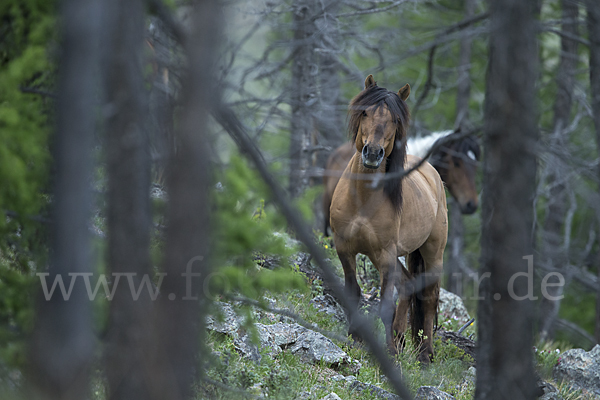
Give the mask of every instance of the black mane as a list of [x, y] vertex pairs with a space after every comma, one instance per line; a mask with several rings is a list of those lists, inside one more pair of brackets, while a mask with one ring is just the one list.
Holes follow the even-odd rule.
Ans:
[[444, 159], [446, 155], [450, 155], [451, 159], [456, 159], [460, 158], [464, 159], [464, 157], [471, 150], [475, 156], [477, 162], [479, 161], [481, 156], [481, 149], [477, 137], [473, 135], [469, 135], [457, 140], [449, 143], [439, 148], [431, 155], [430, 162], [436, 169], [441, 168], [445, 168], [446, 163]]
[[[376, 110], [385, 105], [392, 115], [393, 122], [396, 126], [395, 142], [394, 147], [386, 162], [386, 173], [398, 173], [403, 170], [406, 158], [406, 131], [408, 127], [410, 116], [407, 104], [402, 100], [398, 94], [376, 85], [371, 85], [352, 99], [349, 106], [349, 117], [348, 129], [354, 143], [356, 140], [358, 130], [363, 113], [367, 108], [374, 106]], [[384, 180], [384, 192], [388, 197], [392, 203], [396, 211], [400, 212], [402, 204], [402, 192], [401, 177]]]

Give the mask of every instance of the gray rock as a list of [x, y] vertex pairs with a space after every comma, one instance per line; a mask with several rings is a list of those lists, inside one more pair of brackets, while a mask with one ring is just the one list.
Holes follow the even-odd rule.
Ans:
[[580, 389], [600, 396], [600, 345], [596, 345], [593, 349], [588, 352], [582, 349], [574, 349], [563, 352], [558, 363], [554, 368], [553, 373], [554, 378], [558, 381], [564, 380], [571, 386], [576, 389]]
[[335, 392], [331, 392], [326, 396], [321, 399], [322, 400], [342, 400]]
[[544, 381], [540, 379], [539, 378], [537, 383], [543, 394], [539, 399], [544, 400], [562, 400], [562, 397], [560, 396], [558, 391], [556, 387], [550, 383]]
[[329, 294], [325, 294], [314, 297], [311, 301], [311, 304], [318, 310], [334, 317], [338, 320], [345, 323], [346, 321], [346, 317], [344, 311], [334, 298]]
[[466, 324], [471, 318], [461, 298], [455, 294], [445, 290], [446, 289], [440, 288], [439, 311], [439, 316], [442, 320], [446, 320], [453, 319], [458, 320], [462, 324]]
[[465, 378], [465, 380], [474, 384], [475, 384], [476, 380], [476, 368], [472, 366], [466, 371]]
[[333, 365], [350, 364], [350, 360], [347, 354], [331, 341], [331, 340], [319, 333], [305, 329], [306, 330], [302, 333], [291, 347], [290, 351], [295, 354], [298, 354], [307, 361], [315, 363], [323, 361], [329, 364]]
[[423, 386], [419, 388], [415, 397], [415, 400], [451, 400], [456, 398], [446, 393], [441, 391], [435, 387], [429, 386]]
[[221, 302], [215, 302], [215, 306], [220, 309], [216, 316], [210, 315], [206, 317], [206, 328], [218, 332], [237, 338], [239, 335], [239, 330], [242, 320], [236, 313], [230, 304]]
[[312, 397], [314, 397], [310, 391], [304, 391], [300, 393], [299, 393], [296, 398], [298, 400], [307, 400], [311, 398]]
[[350, 389], [360, 392], [367, 392], [374, 396], [378, 399], [389, 400], [398, 400], [402, 399], [399, 396], [389, 392], [374, 385], [361, 382], [362, 381], [354, 380], [350, 385]]
[[552, 392], [550, 393], [544, 394], [543, 396], [539, 397], [539, 400], [563, 400], [563, 398], [557, 393], [559, 392]]
[[358, 372], [361, 366], [359, 362], [350, 358], [346, 353], [329, 339], [321, 334], [296, 324], [277, 323], [270, 325], [257, 324], [255, 325], [259, 338], [259, 345], [253, 344], [248, 335], [235, 338], [234, 343], [236, 349], [245, 356], [256, 361], [260, 360], [259, 348], [266, 349], [267, 354], [272, 357], [286, 350], [298, 355], [307, 362], [316, 363], [324, 362], [334, 367], [348, 366], [352, 372]]

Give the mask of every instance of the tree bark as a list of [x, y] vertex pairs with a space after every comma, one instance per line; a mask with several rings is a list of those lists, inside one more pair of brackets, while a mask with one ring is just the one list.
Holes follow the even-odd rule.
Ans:
[[[463, 272], [459, 265], [465, 264], [465, 260], [463, 252], [464, 248], [464, 230], [463, 217], [457, 203], [452, 199], [450, 202], [450, 223], [448, 235], [448, 242], [450, 249], [446, 265], [447, 285], [449, 291], [461, 296], [462, 294]], [[456, 103], [456, 117], [455, 128], [465, 129], [469, 127], [469, 121], [470, 77], [471, 52], [472, 48], [472, 36], [464, 34], [460, 40], [460, 44], [458, 70], [458, 79]], [[476, 0], [465, 0], [464, 8], [465, 12], [464, 19], [468, 19], [474, 15], [476, 4]]]
[[516, 274], [533, 272], [533, 266], [522, 257], [532, 256], [533, 203], [536, 173], [536, 155], [538, 136], [534, 103], [537, 60], [535, 17], [532, 3], [519, 0], [490, 1], [490, 48], [486, 89], [484, 153], [484, 182], [482, 208], [481, 266], [480, 270], [482, 282], [478, 310], [478, 337], [476, 399], [534, 399], [537, 389], [533, 371], [532, 350], [533, 341], [532, 328], [533, 304], [528, 292], [528, 279]]
[[105, 354], [105, 369], [108, 382], [108, 399], [146, 399], [150, 397], [147, 382], [148, 355], [153, 351], [148, 333], [151, 329], [151, 295], [143, 283], [145, 279], [151, 282], [150, 241], [151, 209], [149, 197], [150, 187], [150, 162], [147, 132], [144, 125], [145, 98], [142, 77], [142, 54], [144, 39], [144, 4], [142, 0], [117, 0], [110, 3], [111, 9], [110, 18], [107, 18], [111, 52], [107, 54], [109, 59], [107, 70], [107, 101], [115, 111], [108, 121], [106, 135], [106, 148], [108, 183], [108, 270], [112, 273], [134, 273], [132, 279], [136, 289], [142, 287], [141, 296], [135, 300], [129, 286], [123, 280], [115, 289], [115, 293], [110, 305]]
[[210, 243], [210, 190], [212, 183], [208, 108], [219, 99], [215, 76], [215, 62], [217, 57], [222, 26], [220, 4], [219, 0], [204, 0], [193, 3], [190, 21], [191, 32], [186, 38], [184, 49], [188, 58], [186, 74], [182, 83], [183, 95], [179, 128], [176, 133], [177, 149], [170, 162], [167, 173], [167, 190], [169, 197], [167, 208], [167, 224], [165, 257], [163, 270], [165, 274], [161, 289], [162, 295], [155, 304], [156, 310], [154, 329], [156, 333], [155, 344], [155, 358], [152, 364], [152, 379], [148, 382], [151, 399], [165, 399], [182, 400], [191, 397], [193, 381], [203, 373], [197, 362], [202, 359], [203, 349], [199, 348], [199, 343], [204, 343], [204, 334], [203, 281], [209, 275]]
[[[591, 97], [591, 103], [596, 134], [596, 142], [598, 150], [598, 154], [600, 154], [600, 4], [594, 0], [587, 0], [586, 4], [587, 8], [587, 23], [589, 35], [590, 47], [590, 75]], [[600, 344], [600, 289], [597, 294], [596, 315], [596, 342]], [[597, 261], [596, 266], [600, 283], [600, 252], [597, 257]], [[598, 176], [600, 180], [600, 165], [598, 168]]]
[[53, 223], [51, 227], [51, 255], [46, 280], [49, 286], [58, 278], [62, 278], [66, 287], [75, 278], [70, 298], [65, 298], [57, 289], [49, 300], [41, 296], [36, 308], [36, 317], [30, 352], [30, 371], [39, 399], [82, 399], [88, 396], [88, 376], [95, 346], [95, 339], [92, 327], [92, 304], [87, 295], [81, 278], [69, 274], [94, 272], [90, 254], [90, 235], [88, 226], [90, 222], [92, 162], [92, 147], [95, 118], [94, 103], [97, 89], [96, 80], [100, 60], [99, 41], [101, 30], [100, 18], [103, 8], [102, 2], [97, 0], [64, 0], [61, 7], [62, 38], [57, 105], [57, 127], [54, 148], [55, 172], [53, 207]]
[[[458, 80], [457, 87], [456, 110], [456, 117], [455, 128], [467, 128], [469, 123], [469, 105], [471, 85], [471, 80], [470, 71], [473, 36], [464, 33], [460, 40], [459, 47]], [[474, 16], [477, 0], [465, 0], [464, 7], [465, 14], [463, 19], [467, 19]]]
[[[578, 25], [577, 21], [579, 12], [578, 4], [570, 0], [561, 0], [562, 12], [562, 31], [566, 34], [561, 36], [561, 51], [556, 81], [557, 85], [557, 92], [553, 108], [554, 115], [553, 124], [553, 129], [548, 140], [551, 151], [567, 147], [568, 137], [563, 130], [569, 125], [575, 81], [575, 71], [577, 64], [577, 41], [569, 38], [578, 36]], [[568, 262], [568, 250], [564, 244], [564, 223], [567, 206], [568, 181], [565, 180], [565, 167], [561, 157], [551, 153], [549, 154], [546, 168], [550, 170], [548, 176], [548, 183], [551, 187], [543, 233], [544, 269], [551, 271], [563, 268]], [[540, 340], [546, 340], [553, 336], [553, 325], [558, 313], [560, 305], [560, 300], [552, 300], [544, 296], [541, 301], [540, 318]], [[560, 297], [564, 288], [560, 286], [549, 286], [548, 294], [554, 298]]]
[[291, 107], [292, 111], [291, 124], [289, 187], [289, 192], [293, 198], [300, 196], [308, 186], [309, 182], [306, 172], [310, 165], [311, 155], [308, 151], [312, 144], [315, 131], [313, 118], [314, 109], [318, 99], [316, 92], [317, 66], [313, 47], [314, 43], [315, 28], [313, 12], [316, 8], [315, 0], [296, 0], [293, 7], [294, 53], [292, 68]]
[[[318, 81], [319, 108], [317, 118], [317, 124], [319, 139], [319, 144], [334, 149], [346, 141], [344, 118], [344, 112], [339, 108], [344, 103], [340, 100], [341, 92], [340, 72], [338, 55], [340, 38], [337, 20], [334, 16], [340, 8], [340, 3], [335, 0], [331, 0], [320, 7], [321, 15], [316, 21], [315, 27], [319, 35], [319, 45], [317, 51], [317, 58], [319, 70]], [[317, 158], [317, 166], [324, 167], [330, 152], [320, 151]]]
[[464, 295], [462, 292], [464, 280], [464, 272], [461, 266], [465, 263], [464, 252], [464, 230], [463, 217], [458, 202], [451, 197], [448, 198], [449, 208], [449, 215], [450, 219], [449, 223], [448, 242], [447, 248], [448, 250], [448, 259], [446, 263], [447, 286], [447, 290], [460, 296]]

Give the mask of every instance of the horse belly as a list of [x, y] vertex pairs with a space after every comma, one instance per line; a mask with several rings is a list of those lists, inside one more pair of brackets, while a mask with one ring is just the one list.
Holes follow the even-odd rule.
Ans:
[[398, 243], [399, 255], [405, 255], [419, 248], [426, 242], [435, 226], [435, 222], [437, 218], [438, 204], [435, 194], [430, 187], [428, 187], [422, 179], [413, 179], [417, 177], [409, 176], [406, 181], [403, 191], [404, 196], [403, 201], [403, 210], [400, 225], [398, 231]]

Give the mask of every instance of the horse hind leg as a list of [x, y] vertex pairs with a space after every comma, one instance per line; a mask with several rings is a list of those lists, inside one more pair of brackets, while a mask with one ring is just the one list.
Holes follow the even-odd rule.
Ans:
[[437, 321], [437, 312], [439, 297], [439, 283], [440, 275], [435, 273], [434, 268], [428, 268], [419, 249], [408, 255], [407, 261], [409, 269], [412, 275], [419, 280], [425, 280], [424, 284], [427, 285], [423, 289], [416, 291], [411, 296], [411, 310], [410, 314], [412, 334], [413, 341], [418, 348], [418, 360], [423, 364], [428, 364], [432, 361], [433, 355], [433, 337], [434, 325]]
[[423, 340], [420, 348], [419, 359], [422, 363], [427, 364], [432, 361], [434, 352], [433, 347], [433, 341], [434, 329], [437, 325], [437, 314], [439, 299], [439, 294], [440, 286], [439, 281], [432, 284], [423, 289], [422, 294], [423, 300], [424, 322]]

